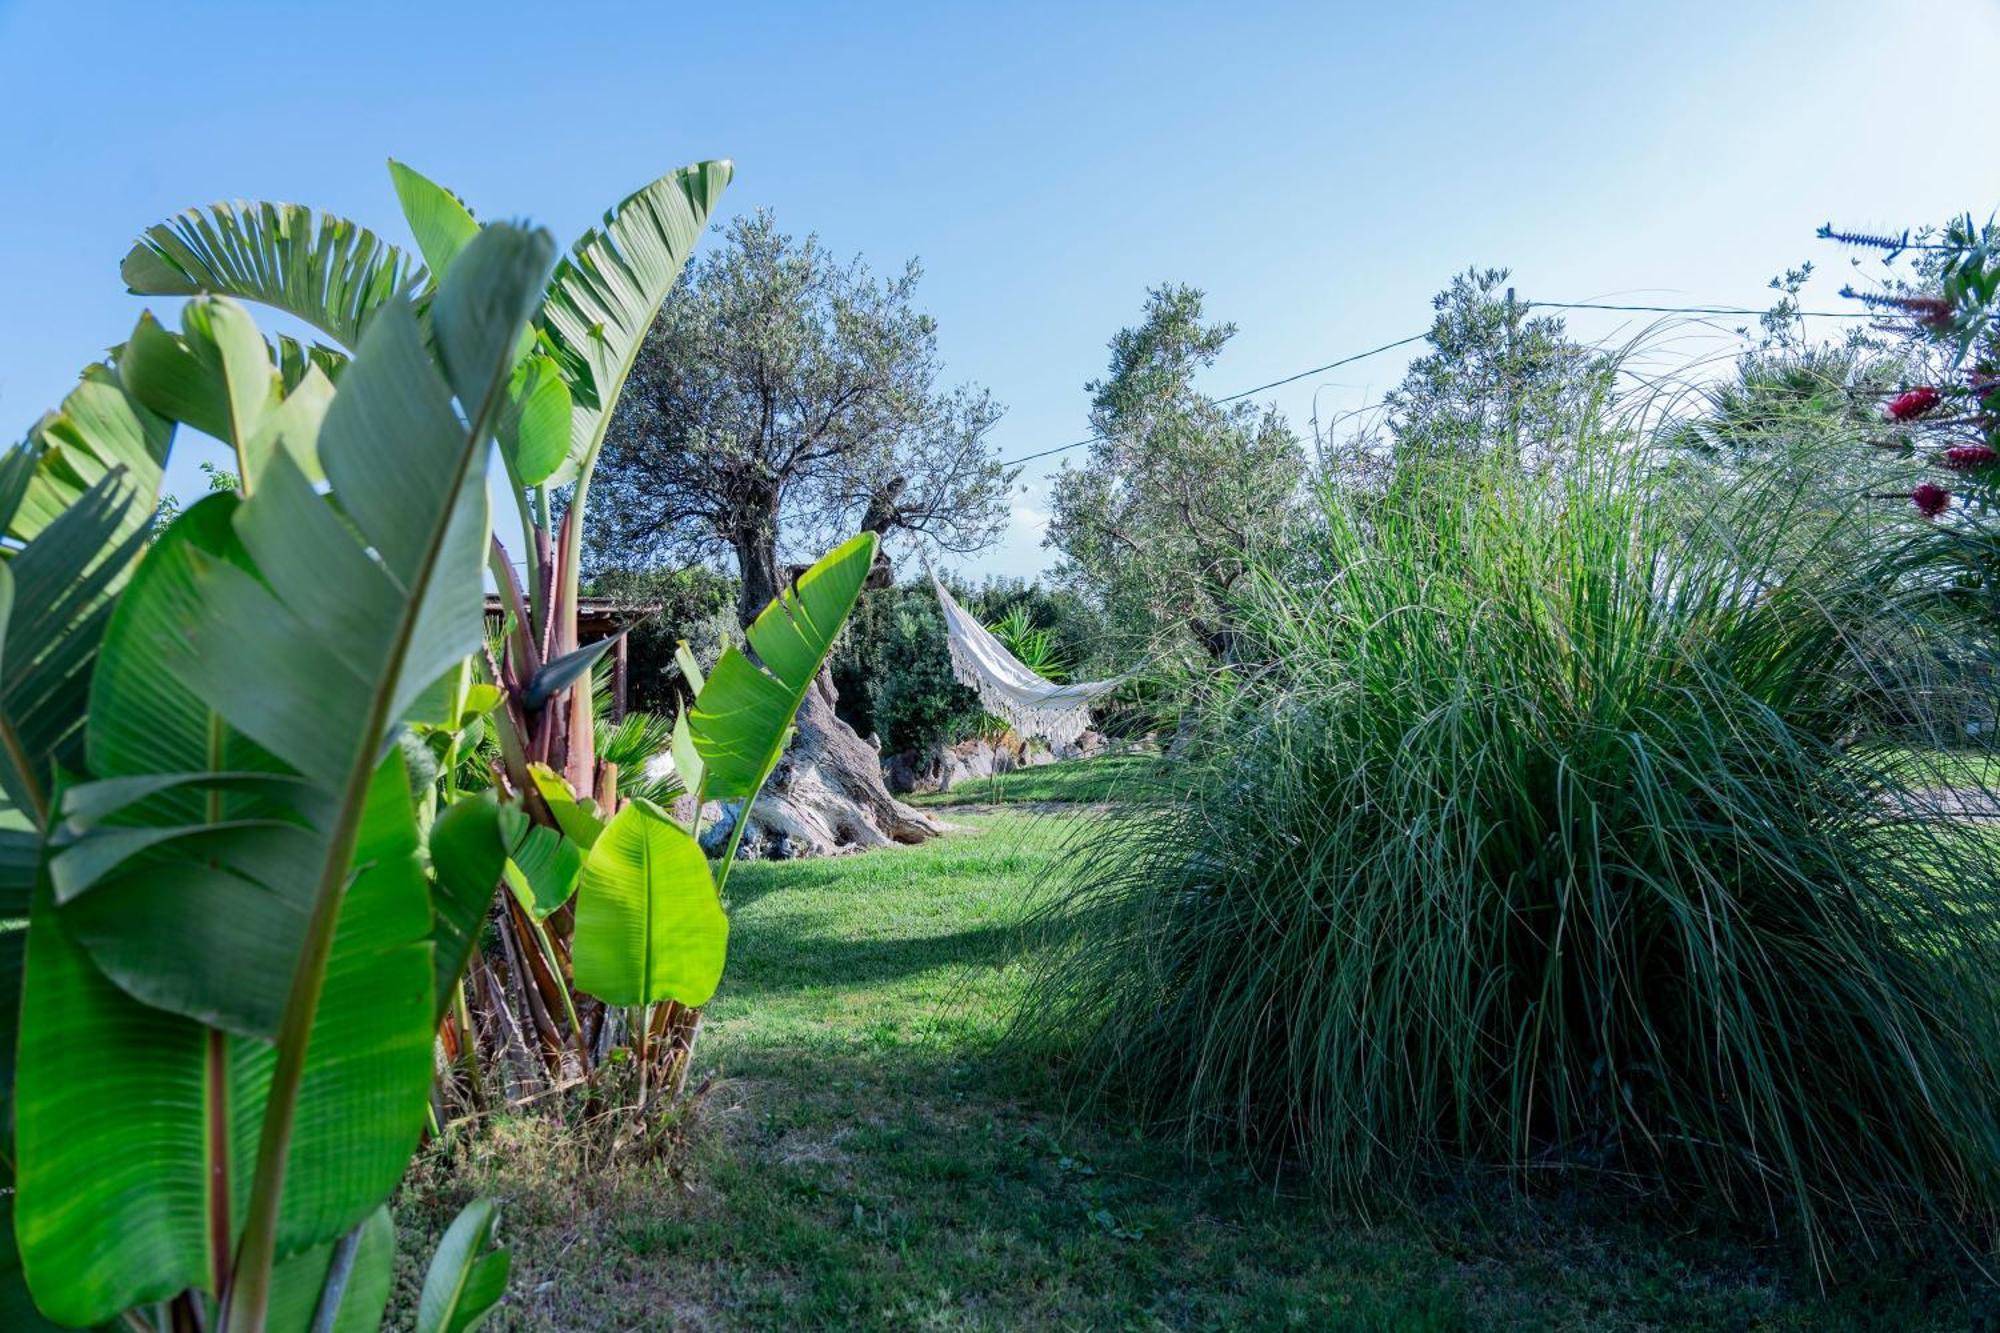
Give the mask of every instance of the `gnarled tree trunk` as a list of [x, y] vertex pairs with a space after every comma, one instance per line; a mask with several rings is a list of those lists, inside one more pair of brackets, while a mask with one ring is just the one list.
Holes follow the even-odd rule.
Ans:
[[[877, 749], [855, 733], [834, 711], [838, 695], [824, 666], [797, 715], [795, 736], [754, 807], [742, 840], [741, 855], [778, 859], [918, 843], [945, 832], [942, 824], [898, 800], [889, 792]], [[749, 525], [733, 541], [742, 579], [739, 598], [739, 622], [746, 626], [778, 595], [781, 576], [788, 582], [803, 573], [805, 566], [780, 571], [774, 533]], [[879, 550], [867, 584], [876, 589], [893, 583], [893, 569]], [[893, 510], [871, 504], [864, 529], [879, 532]], [[890, 502], [903, 489], [899, 478], [884, 491]], [[708, 838], [727, 838], [726, 822]]]
[[836, 694], [823, 671], [798, 714], [796, 735], [755, 806], [743, 839], [741, 855], [775, 858], [831, 854], [891, 845], [919, 843], [944, 831], [942, 824], [894, 798], [887, 789], [877, 751], [834, 714]]

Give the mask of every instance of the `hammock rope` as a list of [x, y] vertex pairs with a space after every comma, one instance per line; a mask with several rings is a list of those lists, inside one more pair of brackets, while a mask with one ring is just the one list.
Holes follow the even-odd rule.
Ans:
[[1100, 680], [1059, 685], [1042, 678], [1018, 660], [996, 636], [954, 600], [924, 556], [924, 563], [944, 615], [954, 677], [977, 694], [982, 705], [1024, 737], [1042, 737], [1054, 744], [1072, 743], [1090, 726], [1090, 704], [1131, 678], [1134, 671]]

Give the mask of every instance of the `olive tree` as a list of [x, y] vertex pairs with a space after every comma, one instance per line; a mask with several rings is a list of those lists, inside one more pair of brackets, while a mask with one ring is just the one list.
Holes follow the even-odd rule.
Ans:
[[1217, 657], [1227, 651], [1229, 598], [1259, 550], [1277, 538], [1301, 494], [1307, 463], [1299, 441], [1279, 413], [1246, 402], [1222, 403], [1196, 390], [1193, 377], [1213, 364], [1236, 329], [1231, 323], [1203, 323], [1203, 293], [1187, 285], [1168, 285], [1149, 292], [1142, 321], [1111, 339], [1108, 374], [1086, 386], [1093, 395], [1091, 422], [1097, 438], [1083, 467], [1064, 466], [1053, 483], [1053, 517], [1044, 543], [1060, 554], [1053, 577], [1107, 614], [1113, 626], [1162, 648], [1191, 642]]
[[[896, 275], [879, 279], [861, 260], [839, 261], [812, 235], [796, 239], [762, 210], [733, 221], [669, 295], [644, 340], [606, 437], [589, 534], [601, 560], [626, 566], [703, 561], [726, 547], [740, 576], [738, 616], [746, 625], [789, 580], [789, 555], [858, 528], [884, 537], [911, 533], [948, 552], [969, 553], [993, 543], [1005, 518], [1009, 478], [986, 438], [1001, 409], [976, 386], [943, 386], [935, 320], [913, 304], [921, 270], [914, 260]], [[920, 840], [937, 832], [935, 823], [889, 797], [875, 751], [834, 715], [832, 683], [823, 677], [799, 718], [799, 736], [759, 810], [750, 841], [776, 853]], [[874, 583], [894, 577], [882, 556]]]
[[918, 533], [945, 550], [963, 553], [991, 544], [1005, 518], [1006, 478], [985, 439], [1001, 412], [988, 393], [971, 387], [941, 388], [936, 321], [913, 305], [920, 269], [914, 261], [895, 277], [878, 280], [861, 260], [839, 261], [812, 235], [799, 240], [781, 231], [770, 211], [736, 219], [668, 297], [645, 339], [606, 440], [599, 478], [600, 503], [591, 516], [593, 547], [626, 564], [702, 561], [723, 545], [732, 553], [741, 576], [740, 607], [746, 620], [767, 604], [785, 578], [783, 554], [862, 527]]

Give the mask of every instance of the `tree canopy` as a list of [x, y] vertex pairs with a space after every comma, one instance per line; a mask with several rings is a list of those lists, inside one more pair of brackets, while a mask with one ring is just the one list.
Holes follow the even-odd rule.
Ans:
[[1226, 644], [1227, 600], [1257, 550], [1276, 537], [1301, 492], [1307, 468], [1300, 442], [1278, 411], [1246, 402], [1222, 403], [1197, 391], [1193, 378], [1214, 363], [1236, 330], [1230, 323], [1204, 323], [1202, 291], [1187, 285], [1164, 285], [1149, 292], [1141, 322], [1113, 336], [1107, 375], [1085, 386], [1093, 394], [1091, 424], [1098, 438], [1082, 468], [1065, 466], [1054, 481], [1052, 521], [1044, 543], [1060, 553], [1054, 577], [1105, 611], [1114, 625], [1156, 640], [1189, 634], [1212, 653]]
[[601, 500], [593, 513], [593, 548], [619, 565], [711, 559], [718, 539], [736, 554], [742, 581], [740, 608], [746, 618], [768, 602], [782, 582], [781, 547], [813, 548], [857, 529], [917, 532], [947, 551], [970, 552], [991, 544], [1005, 518], [1008, 477], [985, 438], [1002, 412], [989, 393], [975, 386], [941, 387], [936, 322], [913, 305], [921, 270], [914, 260], [894, 277], [878, 279], [860, 259], [840, 262], [812, 235], [796, 240], [764, 211], [735, 220], [673, 290], [647, 335], [607, 438], [597, 483]]
[[1400, 385], [1384, 398], [1396, 458], [1462, 458], [1510, 455], [1524, 463], [1544, 463], [1547, 445], [1568, 439], [1577, 423], [1610, 394], [1614, 372], [1611, 359], [1569, 339], [1563, 319], [1554, 316], [1528, 317], [1526, 304], [1512, 299], [1506, 268], [1468, 269], [1432, 300], [1435, 315], [1428, 339], [1431, 350], [1412, 360]]

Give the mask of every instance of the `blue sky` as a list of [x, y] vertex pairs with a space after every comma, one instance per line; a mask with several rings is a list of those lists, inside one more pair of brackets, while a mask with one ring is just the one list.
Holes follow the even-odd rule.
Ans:
[[[1812, 238], [1818, 222], [1890, 227], [2000, 206], [1990, 75], [2000, 64], [2000, 7], [1988, 0], [1666, 4], [794, 5], [236, 4], [0, 0], [9, 112], [0, 125], [0, 252], [10, 257], [10, 317], [0, 324], [0, 424], [17, 436], [138, 314], [116, 264], [140, 228], [186, 206], [229, 197], [298, 199], [402, 234], [383, 159], [395, 154], [454, 187], [487, 216], [530, 216], [568, 240], [616, 198], [671, 166], [710, 155], [736, 159], [729, 210], [773, 206], [783, 224], [889, 269], [920, 255], [951, 377], [985, 383], [1009, 409], [994, 438], [1008, 457], [1078, 438], [1109, 335], [1134, 318], [1149, 284], [1191, 281], [1242, 331], [1212, 376], [1217, 393], [1257, 384], [1424, 328], [1430, 295], [1469, 263], [1510, 265], [1524, 298], [1761, 304], [1770, 275], [1808, 257], [1832, 275], [1814, 302], [1829, 307], [1845, 258]], [[1272, 394], [1297, 424], [1372, 401], [1401, 370], [1392, 354]], [[1007, 542], [969, 564], [971, 572], [1032, 573], [1046, 561], [1038, 528], [1053, 458], [1028, 469]], [[1713, 355], [1720, 336], [1688, 329], [1654, 336], [1656, 359]], [[1641, 325], [1596, 313], [1570, 319], [1580, 336], [1623, 340]], [[181, 452], [169, 486], [191, 494], [198, 451]]]

